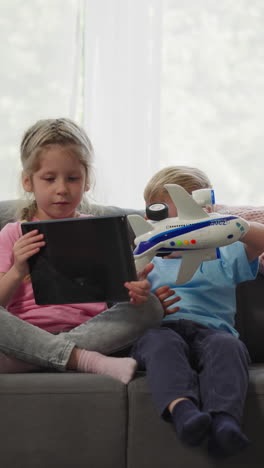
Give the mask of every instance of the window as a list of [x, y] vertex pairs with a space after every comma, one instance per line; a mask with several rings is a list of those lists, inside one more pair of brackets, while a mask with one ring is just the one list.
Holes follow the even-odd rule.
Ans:
[[75, 93], [76, 41], [76, 33], [78, 1], [62, 0], [1, 0], [0, 5], [0, 45], [1, 67], [0, 116], [0, 172], [1, 176], [0, 193], [1, 199], [15, 198], [18, 194], [17, 190], [20, 166], [19, 161], [19, 145], [24, 131], [38, 119], [75, 115]]
[[143, 188], [153, 173], [165, 165], [184, 164], [197, 166], [206, 171], [214, 185], [217, 202], [236, 204], [264, 204], [264, 192], [261, 188], [262, 168], [264, 89], [263, 33], [264, 5], [258, 0], [233, 2], [228, 0], [124, 0], [2, 0], [0, 4], [0, 36], [1, 70], [0, 115], [1, 128], [0, 143], [1, 199], [17, 197], [16, 182], [19, 166], [19, 145], [23, 131], [39, 118], [66, 116], [72, 118], [85, 127], [95, 147], [96, 188], [93, 196], [100, 203], [139, 208], [143, 206]]

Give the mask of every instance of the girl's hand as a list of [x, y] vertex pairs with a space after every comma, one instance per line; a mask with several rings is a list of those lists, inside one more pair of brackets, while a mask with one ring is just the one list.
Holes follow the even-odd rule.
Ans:
[[43, 234], [38, 234], [38, 230], [33, 230], [22, 236], [16, 241], [13, 247], [14, 263], [14, 268], [23, 279], [29, 272], [27, 260], [39, 251], [41, 247], [45, 246], [45, 241], [43, 241]]
[[150, 283], [147, 279], [147, 276], [154, 267], [154, 265], [152, 264], [147, 264], [143, 270], [143, 271], [139, 272], [138, 275], [138, 281], [134, 281], [128, 282], [125, 283], [125, 287], [129, 290], [130, 302], [138, 305], [143, 303], [146, 302], [150, 293]]
[[161, 303], [164, 311], [164, 316], [175, 313], [175, 312], [179, 311], [180, 307], [174, 307], [169, 309], [167, 308], [174, 304], [181, 300], [181, 297], [177, 296], [169, 300], [168, 299], [168, 298], [175, 294], [175, 291], [171, 289], [168, 285], [166, 285], [156, 289], [155, 294], [157, 296]]

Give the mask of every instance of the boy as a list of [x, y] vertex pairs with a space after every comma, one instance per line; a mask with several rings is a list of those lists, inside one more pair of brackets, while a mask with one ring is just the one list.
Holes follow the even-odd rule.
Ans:
[[[148, 330], [133, 346], [132, 355], [146, 371], [149, 385], [156, 405], [164, 418], [170, 418], [174, 424], [179, 438], [190, 445], [197, 445], [207, 436], [209, 437], [208, 448], [210, 455], [219, 457], [233, 455], [248, 445], [249, 441], [241, 429], [241, 422], [248, 383], [248, 365], [251, 359], [245, 346], [238, 338], [238, 334], [234, 327], [234, 320], [236, 309], [236, 285], [243, 281], [255, 279], [258, 268], [258, 257], [264, 250], [264, 226], [258, 223], [252, 222], [248, 231], [239, 242], [220, 248], [221, 258], [202, 263], [190, 281], [182, 285], [175, 286], [175, 272], [181, 259], [171, 255], [167, 257], [153, 257], [154, 268], [148, 277], [157, 296], [169, 306], [181, 298], [180, 306], [168, 311], [164, 305], [165, 312], [170, 313], [164, 317], [161, 328]], [[211, 187], [210, 181], [202, 171], [190, 167], [176, 166], [163, 169], [153, 176], [147, 185], [144, 194], [146, 205], [157, 202], [167, 202], [170, 217], [177, 216], [177, 210], [163, 184], [178, 184], [191, 194], [194, 190]], [[171, 294], [168, 285], [175, 291], [175, 298], [168, 299]]]

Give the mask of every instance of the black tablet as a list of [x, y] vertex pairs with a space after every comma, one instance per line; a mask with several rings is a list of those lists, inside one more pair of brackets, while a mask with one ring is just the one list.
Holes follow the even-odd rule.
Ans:
[[28, 260], [36, 303], [40, 305], [98, 302], [113, 302], [129, 300], [128, 291], [124, 286], [124, 282], [136, 279], [135, 265], [129, 235], [128, 222], [126, 216], [104, 216], [100, 217], [85, 217], [46, 221], [26, 222], [21, 225], [23, 234], [35, 229], [44, 234], [46, 245], [35, 255]]

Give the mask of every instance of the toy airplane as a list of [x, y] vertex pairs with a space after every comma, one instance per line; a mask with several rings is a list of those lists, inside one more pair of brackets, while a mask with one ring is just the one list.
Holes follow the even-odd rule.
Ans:
[[[220, 257], [219, 247], [230, 244], [239, 240], [247, 231], [249, 227], [248, 223], [240, 217], [215, 213], [207, 213], [181, 186], [174, 184], [166, 184], [165, 186], [173, 202], [177, 208], [178, 216], [176, 217], [163, 219], [154, 223], [146, 220], [142, 217], [138, 215], [129, 215], [128, 218], [136, 237], [135, 240], [136, 247], [134, 251], [135, 262], [137, 271], [142, 270], [146, 264], [150, 262], [155, 255], [164, 254], [168, 255], [173, 252], [180, 252], [179, 256], [183, 259], [182, 260], [178, 275], [174, 284], [183, 284], [190, 280], [199, 266], [204, 261], [213, 260]], [[163, 205], [165, 204], [157, 204], [157, 207]]]

